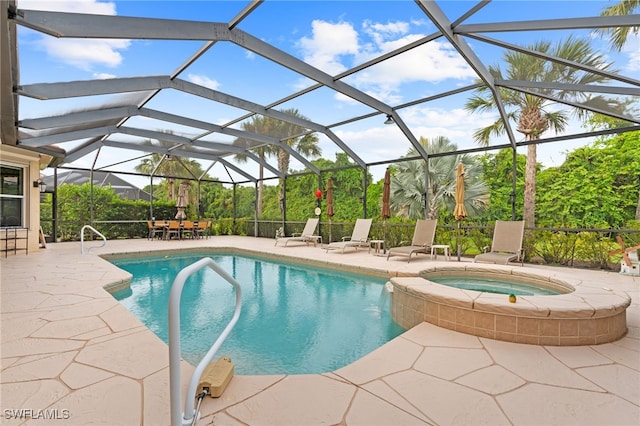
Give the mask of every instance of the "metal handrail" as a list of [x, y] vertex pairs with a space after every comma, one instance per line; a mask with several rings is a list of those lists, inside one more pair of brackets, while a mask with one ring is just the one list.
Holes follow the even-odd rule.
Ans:
[[91, 247], [86, 251], [89, 253], [91, 249], [96, 248], [102, 247], [106, 245], [107, 240], [105, 236], [90, 225], [86, 225], [81, 228], [80, 234], [81, 236], [81, 254], [84, 254], [84, 232], [87, 228], [103, 239], [103, 243], [99, 246]]
[[[238, 320], [241, 309], [241, 291], [240, 284], [228, 274], [210, 258], [204, 258], [184, 268], [179, 272], [174, 280], [170, 293], [168, 312], [169, 326], [169, 349], [171, 422], [172, 426], [184, 426], [189, 425], [198, 420], [199, 414], [194, 407], [198, 384], [203, 372], [212, 359], [219, 348], [226, 339]], [[236, 295], [235, 309], [233, 317], [195, 369], [192, 375], [185, 397], [185, 408], [183, 413], [181, 409], [182, 392], [181, 369], [180, 322], [180, 301], [183, 288], [188, 277], [207, 265], [234, 287]]]

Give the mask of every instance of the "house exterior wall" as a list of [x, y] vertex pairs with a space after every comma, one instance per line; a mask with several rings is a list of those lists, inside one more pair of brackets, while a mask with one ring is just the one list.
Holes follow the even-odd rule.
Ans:
[[[40, 189], [33, 187], [33, 182], [38, 180], [40, 176], [40, 164], [48, 162], [50, 158], [49, 156], [26, 150], [13, 146], [0, 143], [0, 164], [20, 167], [24, 168], [25, 192], [24, 219], [23, 227], [27, 228], [28, 237], [27, 241], [28, 253], [39, 251], [40, 206]], [[17, 251], [19, 254], [24, 252]]]

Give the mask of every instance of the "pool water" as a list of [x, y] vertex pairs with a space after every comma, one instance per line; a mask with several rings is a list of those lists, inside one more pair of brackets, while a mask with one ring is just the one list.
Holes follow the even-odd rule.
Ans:
[[566, 293], [549, 287], [541, 286], [513, 281], [467, 276], [447, 276], [445, 277], [428, 277], [428, 280], [440, 284], [462, 289], [491, 293], [503, 294], [526, 295], [530, 296], [537, 295], [556, 295]]
[[[215, 356], [231, 356], [237, 374], [300, 374], [329, 372], [342, 367], [358, 359], [402, 333], [404, 329], [391, 320], [388, 307], [388, 296], [385, 290], [386, 279], [244, 256], [215, 253], [190, 254], [111, 260], [115, 265], [133, 274], [131, 288], [114, 294], [117, 299], [164, 341], [168, 343], [168, 303], [170, 288], [178, 272], [185, 267], [205, 257], [210, 257], [241, 284], [242, 292], [242, 310], [238, 322]], [[196, 366], [232, 318], [235, 302], [235, 294], [232, 286], [209, 268], [204, 268], [189, 278], [184, 286], [181, 302], [181, 346], [183, 358]]]

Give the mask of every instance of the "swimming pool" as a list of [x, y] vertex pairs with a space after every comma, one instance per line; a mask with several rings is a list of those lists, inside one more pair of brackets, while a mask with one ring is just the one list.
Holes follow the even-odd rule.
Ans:
[[[386, 279], [253, 257], [209, 252], [110, 260], [114, 264], [132, 274], [131, 288], [113, 294], [116, 298], [164, 341], [168, 341], [167, 307], [170, 288], [177, 273], [185, 267], [204, 257], [210, 257], [242, 285], [243, 304], [240, 319], [216, 356], [230, 355], [237, 374], [301, 374], [330, 372], [353, 362], [402, 333], [404, 329], [392, 321], [389, 313], [385, 287]], [[235, 298], [234, 289], [206, 267], [187, 280], [182, 296], [181, 309], [181, 344], [183, 357], [193, 365], [197, 364], [230, 320], [233, 313]]]

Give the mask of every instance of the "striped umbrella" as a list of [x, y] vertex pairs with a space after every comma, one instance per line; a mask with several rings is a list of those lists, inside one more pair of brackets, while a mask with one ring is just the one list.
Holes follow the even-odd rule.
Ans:
[[329, 219], [329, 244], [332, 240], [331, 229], [331, 219], [334, 214], [333, 195], [333, 188], [332, 179], [330, 176], [328, 179], [326, 193], [326, 203], [327, 201], [326, 213]]
[[458, 261], [460, 261], [461, 250], [460, 241], [460, 221], [467, 217], [467, 213], [464, 204], [464, 194], [465, 190], [464, 175], [464, 168], [461, 162], [457, 166], [456, 180], [454, 216], [457, 221], [457, 253]]

